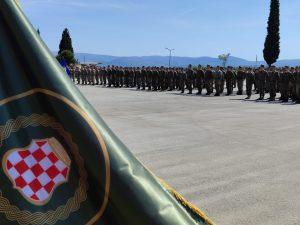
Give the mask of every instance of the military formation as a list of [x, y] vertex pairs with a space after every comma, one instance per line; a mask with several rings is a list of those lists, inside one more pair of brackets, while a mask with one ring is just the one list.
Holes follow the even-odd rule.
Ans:
[[273, 67], [267, 68], [261, 66], [258, 68], [247, 68], [243, 67], [235, 68], [231, 67], [223, 68], [218, 66], [214, 68], [210, 66], [202, 67], [203, 66], [193, 67], [190, 65], [186, 68], [147, 67], [120, 67], [116, 66], [100, 67], [93, 65], [77, 65], [71, 67], [71, 78], [76, 84], [85, 85], [101, 85], [107, 87], [122, 88], [135, 88], [139, 90], [160, 91], [173, 91], [177, 90], [182, 93], [193, 94], [194, 90], [199, 95], [203, 94], [216, 96], [225, 95], [232, 95], [237, 88], [236, 95], [247, 95], [246, 99], [250, 99], [254, 93], [259, 94], [258, 100], [265, 100], [265, 93], [269, 93], [268, 101], [275, 101], [277, 96], [281, 102], [287, 102], [290, 100], [300, 104], [300, 67], [292, 68], [288, 67], [280, 68]]

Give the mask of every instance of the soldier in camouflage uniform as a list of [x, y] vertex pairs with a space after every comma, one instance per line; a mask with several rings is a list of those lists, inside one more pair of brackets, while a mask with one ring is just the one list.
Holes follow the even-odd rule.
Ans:
[[188, 94], [192, 94], [193, 86], [193, 82], [195, 74], [194, 70], [192, 69], [192, 65], [189, 65], [187, 70], [186, 73], [186, 85], [189, 92], [188, 93]]
[[90, 71], [91, 75], [91, 84], [94, 85], [95, 85], [96, 70], [96, 68], [95, 67], [91, 67]]
[[245, 73], [242, 67], [239, 67], [239, 71], [238, 69], [237, 74], [236, 80], [237, 78], [237, 84], [238, 90], [237, 95], [243, 95], [243, 90], [245, 77]]
[[92, 81], [91, 76], [92, 72], [90, 66], [87, 66], [86, 69], [87, 80], [87, 84], [90, 85], [92, 84], [91, 79]]
[[114, 68], [114, 74], [113, 72], [114, 77], [113, 82], [113, 86], [118, 88], [120, 83], [120, 70], [118, 66], [117, 66], [115, 67]]
[[249, 68], [246, 71], [245, 75], [246, 85], [246, 92], [247, 96], [246, 99], [250, 99], [251, 98], [253, 86], [255, 82], [255, 76], [253, 71]]
[[149, 91], [153, 90], [152, 89], [152, 68], [148, 67], [146, 69], [146, 85]]
[[80, 84], [80, 77], [81, 71], [79, 67], [76, 67], [75, 70], [75, 75], [77, 83], [78, 84]]
[[120, 69], [120, 87], [126, 86], [125, 85], [125, 70], [122, 66]]
[[71, 65], [70, 68], [70, 76], [71, 80], [75, 83], [75, 69], [74, 65]]
[[152, 68], [152, 89], [153, 91], [157, 91], [158, 90], [159, 76], [159, 68]]
[[279, 81], [281, 90], [280, 89], [281, 94], [281, 98], [280, 99], [284, 102], [288, 102], [289, 98], [289, 91], [290, 79], [292, 75], [288, 68], [286, 66], [282, 72], [281, 72]]
[[178, 74], [179, 70], [180, 69], [176, 68], [174, 70], [174, 89], [179, 90], [179, 79]]
[[202, 91], [204, 82], [204, 78], [205, 74], [201, 66], [202, 65], [199, 65], [197, 70], [196, 73], [195, 84], [198, 90], [198, 93], [196, 94], [201, 95], [202, 93]]
[[215, 96], [220, 96], [221, 93], [221, 89], [222, 81], [224, 78], [223, 72], [218, 65], [216, 69], [214, 72], [214, 79], [216, 92]]
[[267, 81], [268, 83], [270, 96], [269, 101], [275, 101], [276, 97], [276, 93], [279, 79], [279, 72], [275, 70], [275, 68], [276, 67], [272, 66], [269, 71], [268, 74]]
[[211, 95], [213, 92], [213, 87], [214, 77], [214, 73], [211, 67], [209, 66], [211, 65], [208, 65], [205, 73], [205, 86], [207, 91], [206, 95]]
[[185, 92], [186, 73], [186, 71], [182, 68], [178, 70], [180, 71], [178, 73], [179, 81], [179, 88], [182, 94], [183, 93]]
[[82, 83], [83, 85], [87, 85], [88, 83], [87, 79], [88, 73], [87, 67], [85, 65], [82, 70], [81, 77], [82, 75]]
[[295, 92], [296, 94], [295, 99], [295, 103], [300, 103], [300, 68], [298, 67], [296, 67], [295, 76]]
[[234, 84], [233, 84], [235, 79], [234, 77], [234, 73], [232, 69], [232, 67], [228, 67], [228, 68], [225, 74], [225, 78], [227, 91], [227, 96], [231, 95], [233, 92], [233, 88]]
[[147, 72], [145, 67], [142, 67], [141, 74], [141, 78], [140, 83], [141, 81], [141, 86], [142, 90], [145, 90], [146, 86], [146, 82]]
[[112, 67], [110, 66], [108, 66], [107, 71], [107, 87], [109, 87], [109, 89], [112, 85]]
[[294, 67], [292, 67], [291, 70], [290, 85], [290, 96], [293, 101], [296, 101], [296, 97], [297, 99], [296, 94], [296, 71]]
[[258, 78], [258, 89], [260, 97], [256, 100], [263, 100], [265, 95], [265, 87], [268, 75], [268, 72], [265, 70], [263, 65], [261, 65], [258, 71], [257, 80]]
[[142, 84], [141, 79], [141, 75], [142, 77], [141, 73], [141, 69], [139, 67], [134, 70], [134, 71], [136, 82], [137, 90], [140, 90], [141, 88], [141, 82]]
[[220, 91], [222, 95], [224, 93], [225, 83], [225, 75], [226, 71], [225, 68], [222, 67], [220, 68], [223, 74], [221, 82], [221, 90]]

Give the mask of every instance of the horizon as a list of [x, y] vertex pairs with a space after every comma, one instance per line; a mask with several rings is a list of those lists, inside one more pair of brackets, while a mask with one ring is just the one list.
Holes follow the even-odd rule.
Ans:
[[[75, 52], [91, 54], [96, 54], [125, 57], [156, 56], [167, 56], [168, 54], [164, 47], [175, 48], [174, 56], [195, 58], [205, 56], [215, 58], [224, 53], [230, 53], [234, 56], [254, 62], [257, 54], [259, 62], [264, 60], [262, 52], [266, 34], [267, 21], [269, 10], [269, 1], [252, 0], [251, 4], [235, 0], [228, 2], [217, 0], [212, 1], [206, 0], [201, 1], [191, 0], [183, 2], [167, 0], [162, 2], [157, 0], [150, 1], [126, 0], [67, 0], [63, 1], [57, 0], [20, 0], [22, 8], [34, 26], [40, 29], [41, 36], [51, 50], [57, 50], [63, 29], [67, 27], [70, 31]], [[279, 60], [288, 60], [299, 59], [300, 47], [298, 43], [298, 35], [296, 27], [300, 26], [300, 16], [295, 9], [300, 8], [300, 2], [295, 0], [282, 0], [281, 5], [281, 52]]]
[[[167, 55], [139, 55], [141, 56], [135, 55], [130, 55], [126, 56], [118, 55], [110, 55], [98, 53], [94, 53], [80, 52], [75, 52], [75, 54], [85, 54], [94, 55], [105, 56], [118, 57], [122, 58], [123, 57], [143, 57], [170, 57]], [[176, 57], [185, 58], [209, 58], [216, 59], [219, 57], [217, 56], [184, 56], [172, 55], [172, 58]], [[231, 57], [245, 60], [251, 62], [255, 62], [255, 60], [249, 60], [238, 56], [232, 55], [228, 56]], [[280, 61], [298, 60], [300, 60], [300, 56], [299, 58], [285, 59], [278, 59], [277, 62]], [[258, 62], [265, 61], [264, 59], [259, 60], [258, 58]], [[51, 49], [51, 52], [53, 52], [57, 53], [57, 51], [52, 51]]]

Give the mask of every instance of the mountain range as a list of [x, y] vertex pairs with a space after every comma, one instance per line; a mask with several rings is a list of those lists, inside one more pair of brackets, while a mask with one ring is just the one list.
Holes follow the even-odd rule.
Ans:
[[[132, 66], [136, 67], [147, 66], [168, 66], [169, 62], [169, 56], [125, 56], [127, 57], [95, 54], [81, 53], [76, 53], [74, 57], [80, 61], [78, 62], [85, 63], [100, 63], [104, 66], [112, 65], [119, 66]], [[221, 61], [217, 58], [209, 57], [183, 57], [173, 56], [171, 62], [171, 66], [176, 67], [185, 67], [190, 64], [195, 65], [202, 65], [204, 66], [209, 65], [213, 66], [222, 65]], [[257, 62], [253, 61], [249, 61], [241, 58], [230, 56], [227, 65], [236, 67], [239, 66], [243, 66], [252, 67], [262, 65], [266, 65], [265, 61], [259, 61]], [[292, 59], [290, 60], [279, 60], [275, 65], [280, 67], [285, 66], [300, 66], [300, 59]]]

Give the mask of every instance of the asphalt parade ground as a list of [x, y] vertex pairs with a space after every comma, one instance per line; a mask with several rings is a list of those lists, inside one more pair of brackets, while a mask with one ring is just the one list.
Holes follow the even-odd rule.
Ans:
[[144, 164], [158, 176], [162, 178], [208, 215], [217, 225], [293, 225], [300, 224], [300, 105], [276, 102], [269, 103], [265, 101], [259, 102], [254, 101], [258, 96], [252, 96], [253, 100], [247, 101], [242, 100], [247, 96], [233, 96], [211, 97], [192, 95], [182, 95], [177, 92], [160, 92], [138, 91], [134, 89], [126, 89], [106, 88], [98, 86], [78, 86], [81, 91], [115, 133]]

